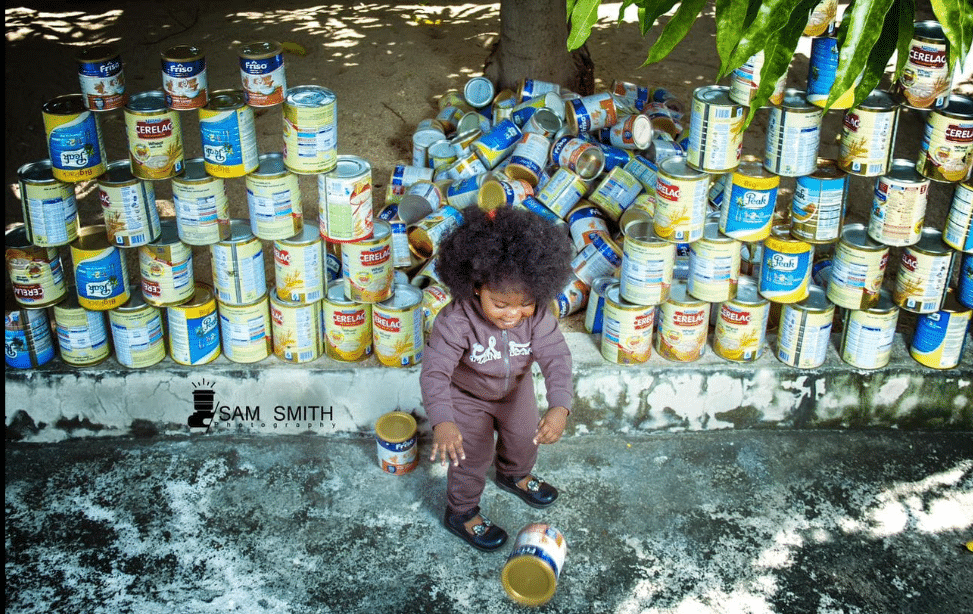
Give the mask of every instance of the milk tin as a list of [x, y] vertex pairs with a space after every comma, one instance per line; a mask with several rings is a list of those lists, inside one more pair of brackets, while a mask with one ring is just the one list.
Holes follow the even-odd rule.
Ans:
[[439, 312], [447, 305], [451, 302], [452, 298], [448, 290], [443, 284], [433, 283], [422, 289], [423, 295], [423, 312], [424, 334], [427, 336], [431, 334], [434, 322]]
[[950, 290], [940, 311], [919, 316], [909, 348], [911, 356], [922, 365], [937, 369], [951, 369], [959, 365], [970, 324], [973, 309], [960, 305]]
[[707, 222], [705, 229], [704, 236], [689, 245], [687, 288], [688, 294], [697, 299], [714, 303], [726, 301], [735, 297], [740, 274], [741, 260], [741, 243], [720, 233], [716, 222]]
[[252, 303], [241, 305], [232, 305], [217, 301], [217, 306], [223, 354], [232, 362], [248, 364], [258, 362], [265, 359], [270, 355], [272, 346], [272, 335], [268, 296], [264, 294]]
[[463, 89], [463, 99], [471, 106], [478, 109], [488, 106], [495, 96], [495, 87], [492, 81], [488, 78], [484, 76], [477, 76], [469, 78]]
[[392, 247], [392, 260], [394, 268], [409, 268], [417, 264], [417, 258], [414, 256], [409, 248], [407, 229], [406, 224], [402, 221], [398, 214], [398, 204], [387, 204], [379, 213], [377, 218], [389, 223], [391, 229], [392, 237], [391, 241]]
[[928, 20], [914, 23], [913, 37], [909, 47], [908, 56], [902, 68], [901, 75], [894, 85], [893, 91], [898, 102], [910, 107], [920, 109], [940, 109], [946, 106], [952, 87], [952, 79], [948, 58], [948, 41], [939, 22]]
[[302, 174], [317, 174], [331, 171], [337, 163], [337, 107], [335, 94], [329, 89], [314, 85], [303, 85], [290, 88], [286, 92], [283, 107], [283, 147], [284, 163], [290, 172]]
[[803, 32], [803, 36], [812, 37], [816, 37], [826, 35], [830, 35], [834, 32], [837, 14], [838, 0], [820, 0], [813, 9]]
[[691, 362], [697, 360], [705, 353], [709, 318], [711, 309], [709, 303], [693, 298], [688, 294], [685, 281], [678, 281], [673, 284], [669, 299], [659, 307], [658, 330], [656, 337], [656, 349], [659, 355], [668, 360], [679, 362]]
[[51, 161], [46, 159], [22, 165], [17, 171], [24, 225], [28, 242], [39, 247], [53, 247], [67, 244], [76, 239], [79, 225], [77, 202], [73, 185], [55, 179], [52, 170]]
[[620, 288], [612, 286], [606, 290], [604, 309], [603, 328], [601, 340], [601, 354], [606, 361], [621, 365], [632, 365], [646, 363], [651, 356], [652, 338], [655, 316], [655, 307], [629, 303], [620, 296]]
[[372, 176], [371, 165], [365, 160], [357, 156], [339, 155], [335, 170], [318, 175], [319, 211], [320, 234], [330, 241], [342, 243], [357, 241], [371, 235], [373, 230]]
[[[742, 65], [733, 71], [730, 78], [729, 97], [736, 103], [749, 107], [760, 86], [760, 75], [765, 63], [764, 54], [762, 49], [752, 56]], [[778, 78], [767, 102], [771, 105], [780, 105], [784, 97], [784, 90], [787, 76], [786, 71]]]
[[827, 300], [824, 290], [817, 286], [810, 286], [807, 298], [796, 303], [786, 304], [782, 307], [781, 317], [777, 336], [777, 358], [783, 363], [793, 367], [808, 369], [819, 367], [825, 362], [830, 341], [834, 315], [834, 305]]
[[287, 88], [282, 44], [272, 41], [256, 41], [243, 44], [239, 50], [239, 62], [241, 79], [247, 104], [252, 107], [270, 107], [283, 102]]
[[281, 299], [275, 289], [269, 293], [274, 355], [282, 361], [299, 364], [314, 361], [320, 357], [324, 348], [324, 327], [321, 301], [302, 303]]
[[656, 233], [665, 240], [677, 243], [691, 243], [703, 236], [707, 206], [707, 198], [709, 183], [709, 176], [690, 167], [684, 157], [673, 157], [662, 162], [658, 167], [656, 189], [656, 205], [654, 213], [654, 228]]
[[725, 359], [738, 362], [754, 362], [763, 355], [768, 320], [770, 312], [770, 303], [759, 295], [756, 282], [751, 277], [741, 277], [738, 285], [737, 294], [734, 298], [720, 304], [715, 326], [713, 345], [714, 353]]
[[487, 211], [505, 206], [512, 206], [522, 203], [525, 198], [533, 195], [533, 190], [528, 182], [517, 179], [503, 179], [504, 175], [499, 176], [495, 175], [486, 179], [481, 186], [477, 198], [477, 202], [480, 208]]
[[622, 251], [614, 241], [606, 235], [593, 236], [592, 242], [588, 245], [572, 259], [571, 264], [574, 273], [586, 286], [590, 286], [593, 280], [598, 277], [613, 276], [621, 268], [623, 256]]
[[129, 159], [133, 175], [141, 179], [152, 180], [170, 178], [182, 172], [184, 163], [184, 154], [181, 125], [178, 112], [172, 110], [166, 106], [164, 94], [160, 91], [149, 91], [132, 95], [124, 109]]
[[620, 297], [631, 303], [641, 305], [658, 305], [668, 300], [673, 280], [673, 274], [676, 251], [675, 244], [665, 241], [656, 235], [650, 222], [640, 221], [629, 225], [626, 229], [620, 275]]
[[848, 175], [839, 168], [836, 161], [818, 158], [817, 169], [811, 174], [797, 178], [791, 208], [791, 233], [794, 237], [813, 244], [830, 243], [839, 239], [845, 214], [848, 189]]
[[957, 184], [952, 199], [943, 234], [943, 242], [956, 250], [969, 253], [973, 251], [973, 184], [967, 183], [965, 184]]
[[131, 368], [144, 368], [160, 362], [166, 355], [162, 317], [162, 313], [160, 309], [146, 303], [140, 294], [133, 294], [126, 303], [109, 311], [109, 317], [116, 360], [124, 366]]
[[446, 205], [421, 220], [416, 224], [408, 227], [407, 232], [410, 248], [419, 259], [427, 259], [432, 257], [438, 250], [445, 237], [461, 224], [463, 218], [461, 213], [453, 207]]
[[780, 176], [797, 177], [813, 174], [818, 166], [818, 152], [821, 138], [820, 130], [824, 112], [820, 107], [810, 104], [804, 91], [789, 89], [784, 93], [782, 102], [770, 110], [765, 143], [763, 164], [767, 170]]
[[173, 178], [171, 183], [176, 215], [177, 228], [180, 240], [189, 245], [209, 245], [228, 238], [230, 234], [229, 203], [223, 179], [211, 176], [206, 173], [204, 160], [200, 157], [186, 160], [183, 174]]
[[29, 242], [25, 226], [19, 225], [5, 232], [5, 259], [15, 301], [26, 308], [39, 309], [61, 301], [66, 296], [66, 287], [64, 270], [59, 252], [56, 248], [35, 246]]
[[967, 96], [951, 95], [945, 108], [931, 111], [927, 116], [922, 140], [920, 144], [917, 170], [926, 177], [940, 182], [957, 182], [969, 180], [973, 166], [973, 99]]
[[902, 159], [897, 159], [892, 162], [891, 168], [888, 173], [880, 177], [876, 181], [868, 228], [869, 236], [885, 245], [902, 246], [915, 244], [920, 238], [925, 216], [930, 181], [918, 173], [913, 162]]
[[839, 162], [840, 167], [848, 173], [868, 177], [882, 175], [888, 171], [897, 127], [898, 108], [887, 93], [879, 90], [873, 90], [860, 105], [847, 111], [844, 116], [842, 129]]
[[111, 354], [111, 347], [108, 341], [108, 331], [106, 315], [101, 311], [93, 311], [82, 308], [78, 302], [76, 293], [72, 287], [65, 301], [53, 307], [53, 314], [61, 359], [67, 364], [78, 367], [91, 366], [106, 360]]
[[940, 310], [951, 272], [954, 252], [942, 243], [942, 232], [929, 228], [924, 228], [919, 242], [902, 250], [900, 265], [897, 271], [893, 300], [900, 308], [919, 314], [932, 313]]
[[744, 107], [734, 102], [730, 97], [728, 86], [709, 85], [694, 90], [686, 160], [689, 165], [697, 170], [713, 173], [723, 173], [735, 169], [739, 163], [742, 154], [743, 130], [746, 112]]
[[405, 367], [416, 366], [421, 362], [423, 351], [422, 291], [415, 286], [404, 284], [395, 284], [391, 298], [372, 306], [372, 325], [374, 351], [380, 363], [390, 367]]
[[418, 438], [415, 418], [409, 414], [399, 411], [394, 411], [385, 414], [376, 421], [375, 432], [379, 465], [384, 472], [395, 475], [401, 475], [411, 472], [418, 464], [418, 453], [417, 446]]
[[527, 525], [517, 535], [513, 549], [501, 572], [501, 582], [506, 592], [515, 602], [528, 606], [539, 606], [548, 602], [555, 593], [560, 573], [564, 566], [567, 550], [566, 540], [559, 530], [548, 524], [535, 523]]
[[598, 176], [605, 167], [605, 154], [597, 145], [576, 137], [567, 135], [556, 139], [551, 149], [551, 163], [557, 166], [564, 167], [576, 173], [583, 180], [591, 180]]
[[259, 156], [258, 168], [246, 176], [246, 190], [251, 228], [256, 236], [265, 240], [285, 239], [303, 231], [303, 214], [300, 187], [297, 176], [286, 169], [283, 160], [283, 155], [279, 153], [267, 153]]
[[197, 109], [206, 105], [208, 101], [208, 86], [206, 60], [202, 49], [195, 45], [184, 44], [171, 47], [161, 54], [161, 70], [165, 104], [172, 110], [188, 110]]
[[630, 207], [642, 190], [642, 186], [637, 178], [622, 167], [614, 167], [600, 181], [590, 196], [588, 200], [602, 210], [614, 221], [618, 221], [625, 210]]
[[570, 100], [565, 103], [565, 119], [571, 133], [577, 135], [582, 133], [591, 132], [615, 125], [618, 121], [617, 112], [614, 100], [610, 92], [605, 91]]
[[741, 241], [759, 241], [769, 236], [777, 200], [777, 193], [781, 178], [765, 169], [757, 159], [749, 159], [741, 162], [726, 184], [722, 205], [720, 210], [719, 227], [723, 234]]
[[569, 231], [576, 250], [580, 251], [593, 240], [596, 234], [609, 235], [609, 230], [607, 217], [599, 208], [582, 203], [569, 212], [566, 219]]
[[231, 237], [210, 246], [215, 291], [218, 301], [231, 305], [246, 305], [252, 303], [267, 293], [266, 276], [262, 246], [260, 240], [253, 235], [246, 220], [231, 220]]
[[408, 187], [421, 180], [432, 182], [433, 176], [433, 169], [429, 168], [410, 165], [399, 164], [395, 166], [391, 174], [386, 192], [385, 204], [399, 204]]
[[552, 142], [544, 135], [535, 133], [525, 132], [515, 146], [510, 157], [510, 163], [505, 169], [505, 173], [512, 178], [524, 180], [533, 187], [537, 185], [538, 179], [547, 164], [548, 157]]
[[[820, 36], [812, 38], [811, 44], [811, 52], [809, 60], [809, 71], [807, 81], [807, 100], [820, 108], [825, 106], [835, 84], [837, 67], [840, 53], [837, 40], [834, 36]], [[854, 85], [837, 97], [830, 108], [835, 109], [847, 109], [854, 103], [854, 88], [861, 79], [860, 75]]]
[[374, 231], [371, 237], [342, 245], [342, 265], [344, 293], [347, 298], [361, 303], [375, 303], [385, 301], [391, 296], [393, 284], [394, 266], [392, 259], [392, 229], [389, 223], [379, 219], [374, 221]]
[[544, 95], [548, 92], [552, 92], [560, 95], [561, 86], [555, 83], [531, 79], [522, 79], [518, 84], [516, 95], [516, 100], [519, 101], [527, 100]]
[[438, 142], [447, 140], [445, 135], [441, 129], [427, 128], [418, 128], [414, 133], [412, 137], [412, 148], [413, 154], [411, 162], [411, 166], [430, 168], [428, 150], [430, 146]]
[[197, 291], [194, 276], [192, 250], [179, 240], [175, 222], [167, 219], [162, 221], [160, 236], [155, 242], [139, 247], [139, 257], [142, 295], [147, 303], [160, 307], [178, 305], [189, 301]]
[[593, 280], [589, 290], [586, 308], [584, 325], [587, 332], [591, 334], [600, 334], [603, 329], [604, 306], [605, 302], [605, 295], [608, 289], [613, 286], [618, 287], [620, 283], [615, 277], [600, 277]]
[[653, 129], [651, 120], [648, 116], [640, 114], [620, 116], [618, 122], [609, 128], [604, 129], [606, 139], [609, 144], [615, 147], [628, 150], [642, 150], [648, 148], [653, 139]]
[[85, 107], [94, 111], [107, 111], [121, 108], [127, 100], [122, 62], [117, 47], [110, 44], [95, 44], [83, 47], [77, 55], [79, 81]]
[[80, 94], [70, 94], [57, 97], [43, 104], [42, 111], [49, 156], [52, 166], [52, 173], [55, 179], [65, 182], [76, 182], [93, 179], [105, 172], [106, 166], [105, 147], [98, 119], [95, 114], [86, 109], [83, 98]]
[[256, 133], [253, 109], [246, 104], [244, 93], [238, 90], [217, 90], [210, 94], [208, 104], [198, 110], [205, 171], [214, 177], [227, 178], [241, 177], [255, 170], [259, 165]]
[[[441, 185], [432, 181], [422, 180], [417, 180], [406, 189], [398, 205], [398, 215], [406, 225], [414, 224], [441, 208], [445, 203], [445, 199]], [[484, 175], [477, 183], [477, 192], [473, 201], [475, 203], [479, 196], [479, 191], [488, 176]]]
[[45, 309], [24, 309], [8, 303], [5, 309], [5, 361], [7, 366], [20, 369], [34, 368], [49, 362], [55, 356], [55, 348], [47, 313]]
[[882, 290], [876, 305], [868, 310], [848, 310], [843, 328], [840, 350], [842, 360], [856, 368], [865, 369], [875, 369], [885, 367], [890, 361], [900, 309], [893, 303], [890, 293]]
[[544, 185], [537, 194], [537, 199], [546, 207], [563, 219], [575, 206], [581, 199], [588, 188], [587, 184], [579, 175], [565, 167], [559, 167]]
[[779, 303], [792, 303], [800, 301], [807, 297], [810, 280], [814, 249], [812, 245], [792, 238], [785, 226], [775, 226], [768, 238], [763, 241], [763, 253], [758, 288], [762, 296]]
[[329, 287], [326, 298], [323, 303], [325, 330], [325, 354], [335, 360], [347, 362], [363, 360], [372, 354], [372, 305], [368, 303], [359, 303], [346, 298], [341, 284]]
[[214, 361], [220, 354], [220, 333], [216, 299], [210, 287], [206, 284], [196, 283], [190, 300], [178, 306], [170, 306], [166, 309], [168, 329], [170, 357], [181, 365], [194, 366], [205, 364]]
[[123, 247], [137, 247], [152, 242], [158, 238], [161, 230], [160, 219], [156, 204], [154, 188], [151, 183], [138, 179], [132, 175], [128, 160], [118, 160], [108, 164], [106, 172], [98, 178], [99, 199], [103, 210], [108, 239], [114, 244]]
[[490, 132], [482, 135], [471, 144], [472, 148], [484, 165], [489, 169], [495, 168], [502, 159], [509, 156], [523, 136], [519, 127], [511, 119], [506, 119], [493, 126]]
[[129, 300], [130, 294], [127, 265], [121, 251], [109, 242], [104, 226], [88, 226], [80, 229], [78, 238], [71, 245], [71, 251], [77, 295], [80, 306], [86, 309], [102, 311], [113, 309]]
[[964, 306], [973, 308], [973, 254], [969, 253], [965, 253], [962, 257], [956, 294], [957, 300]]
[[827, 286], [827, 298], [836, 305], [853, 310], [869, 309], [877, 305], [888, 261], [889, 248], [868, 237], [862, 224], [849, 224], [844, 227], [841, 238], [835, 249], [830, 277]]
[[304, 303], [315, 302], [325, 297], [324, 255], [323, 242], [316, 227], [306, 225], [302, 231], [290, 238], [274, 241], [275, 287], [279, 297], [286, 300]]

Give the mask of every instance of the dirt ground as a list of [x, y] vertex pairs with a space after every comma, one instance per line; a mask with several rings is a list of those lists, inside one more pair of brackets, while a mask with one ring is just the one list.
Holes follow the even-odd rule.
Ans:
[[[344, 2], [319, 3], [259, 0], [235, 5], [174, 0], [163, 2], [107, 0], [69, 4], [35, 1], [7, 5], [6, 20], [5, 224], [21, 221], [16, 170], [23, 164], [48, 157], [41, 105], [55, 96], [80, 91], [74, 54], [91, 43], [111, 42], [119, 47], [130, 93], [161, 88], [160, 53], [176, 44], [193, 43], [206, 49], [210, 89], [240, 88], [236, 47], [247, 40], [271, 39], [299, 45], [306, 53], [285, 55], [287, 85], [319, 84], [337, 94], [338, 152], [362, 157], [371, 163], [375, 211], [383, 207], [386, 187], [394, 166], [411, 160], [411, 136], [420, 120], [436, 115], [436, 99], [450, 89], [461, 89], [468, 78], [481, 73], [483, 63], [499, 34], [499, 3], [471, 1], [461, 3], [438, 1], [409, 4]], [[588, 42], [595, 69], [595, 90], [607, 89], [615, 79], [667, 89], [682, 101], [690, 101], [694, 88], [713, 83], [718, 68], [712, 15], [701, 18], [687, 37], [664, 62], [642, 68], [650, 41], [662, 30], [658, 24], [646, 40], [640, 36], [634, 9], [628, 10], [624, 23], [617, 23], [619, 4], [606, 4]], [[260, 153], [282, 151], [282, 111], [280, 105], [258, 112], [257, 125]], [[902, 109], [895, 156], [915, 160], [923, 122], [920, 113]], [[109, 161], [125, 158], [128, 151], [122, 110], [100, 114]], [[866, 221], [874, 180], [852, 176], [848, 221]], [[92, 182], [77, 184], [82, 225], [100, 223], [101, 211]], [[933, 184], [927, 225], [941, 228], [954, 186]], [[202, 155], [196, 111], [181, 112], [186, 158]], [[820, 155], [835, 158], [842, 112], [832, 110], [825, 117]], [[744, 153], [762, 155], [768, 112], [760, 110], [745, 136]], [[302, 176], [301, 181], [305, 222], [316, 223], [318, 194], [314, 176]], [[232, 217], [248, 217], [243, 178], [227, 180]], [[808, 38], [791, 64], [788, 87], [806, 87]], [[154, 188], [162, 216], [174, 216], [169, 181], [157, 181]], [[196, 247], [197, 279], [208, 278], [208, 254]], [[793, 179], [783, 179], [778, 206], [787, 208]], [[970, 92], [969, 82], [959, 87]]]

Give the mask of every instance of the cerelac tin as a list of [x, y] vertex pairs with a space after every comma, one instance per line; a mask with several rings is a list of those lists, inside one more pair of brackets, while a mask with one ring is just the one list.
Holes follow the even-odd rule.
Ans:
[[688, 294], [685, 281], [677, 281], [672, 287], [669, 299], [659, 307], [658, 330], [656, 337], [656, 348], [659, 355], [668, 360], [680, 362], [691, 362], [697, 360], [705, 353], [711, 307], [709, 303], [692, 297]]
[[848, 311], [843, 327], [840, 351], [842, 360], [856, 368], [865, 369], [875, 369], [884, 367], [889, 363], [899, 315], [899, 309], [893, 302], [889, 293], [883, 290], [876, 305], [868, 309]]
[[395, 411], [384, 414], [376, 421], [375, 432], [379, 465], [384, 472], [395, 475], [401, 475], [411, 472], [418, 465], [417, 432], [417, 424], [414, 417], [409, 414], [399, 411]]
[[655, 315], [655, 307], [633, 304], [626, 301], [620, 296], [620, 287], [610, 286], [606, 291], [603, 312], [603, 326], [600, 349], [604, 359], [615, 364], [624, 365], [642, 364], [648, 361], [651, 354]]
[[261, 242], [252, 233], [246, 220], [231, 220], [231, 237], [210, 246], [215, 291], [219, 301], [232, 305], [244, 305], [254, 302], [267, 292], [263, 253]]
[[231, 305], [218, 301], [219, 327], [222, 343], [222, 351], [228, 360], [238, 363], [253, 363], [266, 359], [270, 354], [272, 346], [272, 333], [269, 312], [269, 297], [265, 294], [254, 302], [243, 305]]
[[714, 333], [713, 346], [714, 353], [725, 359], [738, 362], [754, 362], [763, 354], [767, 324], [770, 312], [770, 303], [759, 295], [756, 284], [752, 278], [740, 277], [736, 296], [720, 305]]
[[373, 347], [372, 320], [372, 305], [353, 301], [345, 297], [343, 285], [333, 285], [328, 290], [323, 305], [325, 332], [325, 354], [335, 360], [346, 362], [359, 361], [371, 356]]
[[409, 367], [418, 365], [421, 361], [423, 350], [423, 332], [422, 291], [417, 287], [406, 284], [394, 284], [392, 296], [388, 300], [372, 305], [373, 327], [373, 342], [375, 354], [383, 365], [391, 367]]
[[908, 311], [921, 314], [939, 311], [946, 292], [952, 265], [954, 252], [942, 242], [942, 233], [937, 230], [925, 228], [919, 242], [903, 249], [894, 287], [893, 300], [899, 307]]
[[80, 229], [78, 238], [70, 245], [78, 300], [81, 307], [91, 310], [104, 311], [112, 309], [128, 301], [130, 297], [130, 292], [126, 260], [121, 251], [108, 241], [105, 226], [89, 226]]
[[65, 275], [60, 255], [55, 247], [41, 247], [33, 245], [28, 240], [25, 226], [18, 225], [5, 233], [5, 261], [16, 302], [27, 308], [39, 309], [61, 301], [66, 293]]

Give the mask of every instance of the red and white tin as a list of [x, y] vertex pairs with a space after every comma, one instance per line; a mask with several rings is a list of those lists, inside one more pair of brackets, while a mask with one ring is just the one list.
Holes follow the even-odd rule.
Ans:
[[637, 305], [625, 301], [620, 295], [620, 287], [612, 286], [606, 290], [605, 299], [603, 325], [600, 350], [603, 358], [610, 362], [621, 365], [632, 365], [646, 363], [651, 356], [652, 342], [656, 308], [652, 306]]
[[35, 246], [28, 240], [25, 226], [18, 225], [5, 233], [5, 261], [16, 302], [27, 308], [34, 309], [42, 308], [63, 300], [66, 293], [65, 275], [59, 252], [56, 248]]
[[920, 239], [916, 244], [903, 249], [894, 287], [893, 300], [900, 308], [916, 313], [923, 314], [939, 311], [945, 296], [952, 267], [954, 252], [942, 242], [942, 232], [929, 228], [924, 228]]
[[374, 351], [380, 363], [390, 367], [409, 367], [418, 365], [422, 359], [424, 341], [423, 328], [422, 291], [413, 285], [403, 284], [395, 284], [390, 299], [372, 305], [372, 327]]
[[372, 305], [368, 303], [360, 303], [346, 298], [342, 285], [333, 285], [328, 290], [323, 304], [325, 332], [325, 354], [335, 360], [347, 362], [359, 361], [371, 356], [373, 347], [372, 334]]
[[689, 295], [684, 281], [676, 281], [672, 286], [669, 299], [658, 308], [658, 318], [656, 340], [656, 352], [665, 359], [678, 362], [691, 362], [697, 360], [705, 353], [711, 307], [708, 302], [696, 299]]
[[973, 168], [973, 98], [959, 95], [951, 95], [946, 108], [931, 111], [927, 116], [922, 140], [920, 144], [917, 170], [923, 175], [936, 181], [945, 182], [957, 182], [969, 180]]
[[392, 260], [392, 233], [391, 224], [380, 219], [374, 221], [374, 231], [371, 237], [357, 241], [342, 244], [342, 268], [345, 296], [354, 301], [364, 303], [378, 303], [386, 300], [391, 296], [393, 289], [394, 264]]
[[692, 168], [682, 156], [665, 159], [658, 167], [656, 189], [656, 205], [654, 213], [655, 232], [664, 239], [676, 243], [692, 243], [703, 235], [707, 210], [707, 201], [709, 186], [709, 175]]
[[869, 96], [858, 106], [847, 111], [844, 116], [841, 137], [839, 164], [844, 171], [856, 175], [869, 177], [883, 175], [888, 171], [897, 127], [898, 112], [899, 108], [888, 94], [879, 90], [873, 90]]
[[720, 304], [719, 313], [716, 322], [713, 343], [714, 353], [725, 359], [738, 362], [752, 362], [763, 356], [767, 325], [770, 312], [770, 303], [758, 294], [756, 281], [748, 277], [741, 277], [737, 289], [737, 296]]

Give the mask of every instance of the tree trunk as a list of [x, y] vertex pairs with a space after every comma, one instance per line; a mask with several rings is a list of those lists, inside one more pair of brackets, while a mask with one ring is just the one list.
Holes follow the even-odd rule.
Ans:
[[526, 78], [557, 83], [582, 95], [592, 94], [594, 85], [593, 66], [586, 45], [572, 53], [567, 51], [566, 43], [569, 30], [566, 14], [566, 0], [501, 0], [500, 11], [500, 36], [484, 66], [484, 74], [498, 84], [499, 88], [516, 90], [518, 81]]

